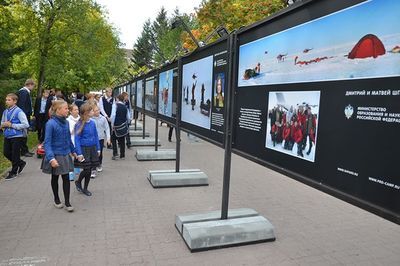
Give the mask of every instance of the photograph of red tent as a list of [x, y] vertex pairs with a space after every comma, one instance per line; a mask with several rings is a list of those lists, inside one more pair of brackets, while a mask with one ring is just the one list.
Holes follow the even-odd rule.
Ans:
[[276, 84], [310, 82], [338, 80], [376, 78], [400, 76], [400, 30], [398, 26], [400, 22], [400, 1], [369, 0], [328, 15], [239, 46], [239, 58], [238, 87]]
[[349, 59], [363, 58], [374, 57], [372, 58], [377, 58], [377, 57], [385, 54], [386, 50], [381, 40], [376, 36], [372, 34], [368, 34], [363, 37], [360, 40], [354, 47], [351, 51], [348, 56]]

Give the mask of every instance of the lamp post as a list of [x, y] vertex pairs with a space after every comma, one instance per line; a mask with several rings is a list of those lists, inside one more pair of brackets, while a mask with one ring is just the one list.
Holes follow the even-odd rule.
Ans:
[[220, 25], [208, 35], [204, 41], [201, 42], [205, 45], [216, 35], [217, 35], [221, 38], [225, 36], [229, 35], [229, 33], [227, 29], [221, 25]]
[[298, 2], [301, 2], [303, 0], [287, 0], [286, 2], [288, 6], [290, 6]]
[[183, 26], [184, 29], [189, 35], [198, 48], [204, 46], [202, 45], [201, 45], [192, 33], [188, 26], [186, 24], [180, 16], [176, 16], [176, 17], [172, 24], [171, 25], [171, 29], [174, 29], [180, 27], [178, 26]]

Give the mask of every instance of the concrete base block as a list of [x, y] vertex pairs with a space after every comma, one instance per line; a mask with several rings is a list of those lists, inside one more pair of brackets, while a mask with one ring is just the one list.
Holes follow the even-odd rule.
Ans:
[[[176, 215], [175, 224], [176, 227], [181, 234], [182, 234], [183, 229], [183, 225], [186, 224], [200, 222], [204, 222], [208, 221], [219, 220], [221, 217], [221, 212], [220, 210], [218, 211], [211, 211], [196, 213], [186, 214], [180, 215]], [[229, 209], [228, 212], [228, 219], [234, 219], [238, 218], [258, 216], [258, 212], [253, 209], [245, 208], [242, 208], [238, 209]]]
[[[154, 146], [155, 144], [155, 139], [153, 138], [145, 138], [145, 139], [138, 137], [134, 138], [131, 138], [131, 146]], [[158, 141], [158, 146], [162, 145], [161, 144], [159, 140]]]
[[[143, 135], [143, 131], [141, 130], [133, 130], [129, 131], [130, 138], [131, 137], [142, 137]], [[150, 135], [150, 133], [149, 132], [145, 132], [145, 137], [149, 137]]]
[[129, 126], [129, 131], [137, 131], [142, 131], [143, 130], [142, 126], [138, 126], [137, 125], [136, 130], [135, 129], [134, 125], [133, 127], [132, 125], [130, 128]]
[[146, 161], [165, 160], [175, 160], [176, 158], [176, 151], [173, 149], [164, 149], [156, 151], [153, 149], [138, 149], [136, 152], [136, 157], [138, 161]]
[[182, 236], [191, 252], [200, 251], [218, 248], [255, 243], [271, 241], [275, 241], [274, 227], [267, 219], [261, 216], [254, 216], [252, 217], [248, 217], [232, 219], [190, 223], [184, 224]]
[[148, 179], [154, 188], [169, 187], [195, 186], [204, 186], [208, 185], [208, 176], [203, 172], [199, 171], [196, 169], [191, 169], [189, 170], [183, 170], [179, 172], [176, 172], [172, 170], [160, 171], [150, 171]]
[[[141, 123], [137, 123], [136, 128], [136, 130], [142, 130], [143, 128], [143, 127]], [[135, 130], [134, 122], [132, 122], [132, 123], [129, 127], [130, 130]]]

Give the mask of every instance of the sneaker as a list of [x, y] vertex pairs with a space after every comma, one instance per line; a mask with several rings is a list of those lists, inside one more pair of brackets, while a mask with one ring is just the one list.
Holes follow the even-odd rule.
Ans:
[[98, 171], [96, 172], [102, 172], [103, 170], [104, 169], [100, 166], [99, 167], [98, 166], [96, 170]]
[[120, 157], [121, 160], [125, 160], [125, 157]]
[[56, 204], [58, 203], [54, 203], [54, 206], [58, 209], [59, 209], [63, 208], [63, 204], [62, 203]]
[[112, 155], [112, 160], [118, 160], [119, 156], [117, 155], [113, 156]]
[[93, 178], [93, 180], [96, 176], [96, 170], [92, 170], [91, 173], [91, 178]]
[[80, 183], [77, 181], [75, 181], [76, 188], [78, 192], [84, 192], [82, 190], [81, 183]]
[[28, 153], [22, 154], [22, 156], [27, 157], [33, 157], [34, 154], [30, 152], [26, 152]]
[[91, 192], [86, 189], [83, 189], [82, 192], [84, 194], [87, 196], [91, 196], [93, 194]]
[[71, 206], [65, 206], [65, 209], [69, 212], [73, 212], [74, 210], [75, 209]]
[[9, 173], [5, 179], [7, 181], [14, 179], [17, 177], [17, 174], [16, 174], [9, 172]]
[[18, 169], [17, 174], [20, 174], [25, 167], [27, 163], [24, 161], [22, 161]]

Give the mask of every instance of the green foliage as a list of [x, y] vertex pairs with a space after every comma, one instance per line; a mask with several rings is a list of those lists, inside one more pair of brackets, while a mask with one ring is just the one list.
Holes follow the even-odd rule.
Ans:
[[22, 73], [14, 74], [10, 72], [10, 67], [12, 63], [12, 59], [14, 54], [20, 52], [21, 48], [14, 46], [13, 43], [12, 28], [16, 26], [13, 22], [12, 15], [8, 8], [9, 4], [3, 0], [0, 3], [0, 106], [4, 106], [5, 95], [11, 92], [16, 92], [23, 84], [28, 77], [28, 74]]
[[185, 14], [181, 15], [178, 9], [175, 10], [173, 15], [170, 18], [163, 6], [161, 8], [156, 18], [153, 22], [147, 20], [143, 27], [142, 33], [136, 41], [134, 45], [132, 64], [129, 72], [134, 76], [139, 75], [153, 68], [161, 66], [167, 61], [169, 61], [181, 51], [182, 43], [182, 34], [184, 31], [182, 27], [171, 29], [171, 25], [178, 15], [181, 17], [190, 28], [196, 25], [195, 18]]
[[153, 64], [153, 55], [154, 53], [152, 45], [152, 33], [151, 24], [150, 20], [148, 20], [144, 23], [142, 32], [140, 36], [134, 45], [133, 55], [132, 56], [132, 60], [134, 64], [136, 69], [144, 67], [152, 68]]
[[[228, 31], [232, 31], [241, 27], [246, 26], [263, 19], [280, 10], [287, 5], [285, 0], [260, 0], [251, 2], [243, 0], [203, 0], [203, 1], [200, 7], [196, 9], [196, 17], [193, 21], [195, 22], [192, 28], [192, 34], [199, 40], [207, 40], [210, 33], [211, 35], [218, 26], [224, 26]], [[188, 34], [184, 34], [184, 47], [190, 50], [194, 50], [196, 46], [191, 39]], [[219, 38], [216, 36], [207, 41], [209, 44]]]
[[[159, 65], [165, 62], [166, 58], [164, 52], [162, 48], [161, 43], [166, 37], [169, 31], [169, 23], [166, 10], [162, 7], [152, 25], [152, 30], [151, 32], [152, 36], [151, 40], [152, 40], [154, 45], [153, 49], [155, 50], [154, 55], [154, 59], [155, 65]], [[164, 43], [164, 49], [166, 48]]]
[[[263, 19], [282, 9], [287, 5], [285, 0], [262, 0], [250, 2], [243, 0], [203, 0], [201, 6], [196, 9], [196, 15], [179, 14], [177, 9], [171, 18], [168, 18], [167, 13], [162, 6], [156, 18], [152, 23], [149, 19], [144, 25], [141, 36], [137, 40], [134, 46], [134, 56], [130, 74], [135, 75], [146, 69], [157, 67], [163, 64], [166, 59], [171, 59], [182, 47], [189, 50], [193, 50], [197, 47], [188, 34], [182, 27], [172, 30], [171, 25], [178, 15], [183, 20], [197, 40], [204, 40], [220, 25], [225, 26], [230, 31], [246, 26]], [[209, 43], [217, 39], [218, 35], [207, 42]], [[154, 44], [153, 46], [149, 42]]]
[[[0, 19], [0, 28], [2, 32], [0, 42], [0, 49], [8, 49], [11, 59], [0, 61], [0, 65], [2, 64], [13, 73], [26, 73], [37, 80], [39, 89], [43, 87], [59, 88], [67, 92], [78, 90], [85, 91], [104, 87], [110, 84], [114, 78], [120, 74], [126, 66], [126, 61], [123, 53], [119, 48], [120, 43], [115, 30], [107, 22], [103, 14], [103, 10], [92, 0], [4, 0], [5, 4], [0, 6], [1, 18], [7, 15], [7, 19]], [[3, 28], [8, 28], [9, 32], [3, 34]]]

